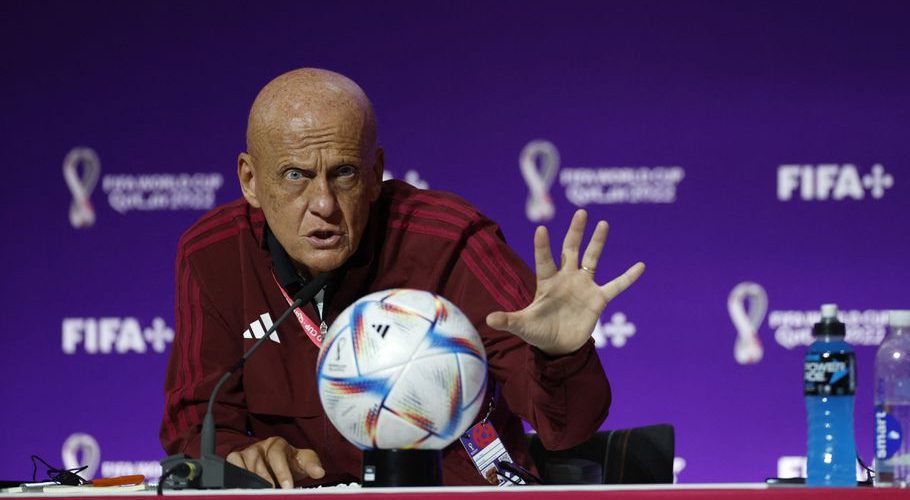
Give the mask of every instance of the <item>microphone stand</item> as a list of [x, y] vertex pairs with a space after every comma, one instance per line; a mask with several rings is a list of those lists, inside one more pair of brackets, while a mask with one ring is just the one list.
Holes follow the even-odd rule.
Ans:
[[333, 273], [329, 272], [321, 274], [308, 282], [294, 295], [295, 299], [291, 305], [236, 363], [223, 374], [216, 384], [210, 396], [200, 435], [200, 458], [196, 459], [183, 455], [171, 455], [161, 461], [163, 473], [160, 480], [158, 489], [160, 493], [166, 480], [171, 479], [169, 489], [214, 489], [237, 488], [249, 489], [262, 488], [273, 488], [270, 483], [255, 473], [229, 463], [215, 453], [216, 430], [213, 412], [214, 403], [218, 393], [230, 377], [242, 368], [245, 363], [295, 309], [312, 300], [328, 281]]

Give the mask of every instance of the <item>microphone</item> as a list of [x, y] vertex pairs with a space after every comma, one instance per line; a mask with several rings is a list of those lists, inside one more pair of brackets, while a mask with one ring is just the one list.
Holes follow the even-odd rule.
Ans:
[[213, 408], [216, 397], [223, 386], [232, 375], [242, 368], [244, 364], [294, 310], [313, 299], [332, 277], [335, 272], [325, 272], [310, 280], [293, 296], [294, 300], [290, 306], [235, 364], [224, 373], [215, 386], [210, 396], [200, 435], [200, 459], [193, 459], [183, 455], [171, 455], [160, 462], [164, 472], [159, 482], [159, 493], [166, 479], [173, 476], [170, 488], [175, 489], [272, 488], [271, 484], [257, 474], [229, 463], [215, 453], [215, 423], [213, 413]]

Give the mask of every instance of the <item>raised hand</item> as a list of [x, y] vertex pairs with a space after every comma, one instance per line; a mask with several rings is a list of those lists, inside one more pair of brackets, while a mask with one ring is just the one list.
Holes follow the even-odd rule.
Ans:
[[534, 236], [535, 263], [537, 278], [537, 289], [533, 302], [523, 310], [512, 312], [497, 311], [487, 315], [486, 322], [491, 328], [510, 332], [544, 352], [553, 356], [571, 353], [583, 346], [588, 339], [607, 304], [637, 280], [646, 269], [642, 262], [636, 263], [621, 275], [603, 285], [597, 285], [594, 280], [595, 271], [608, 233], [608, 225], [604, 220], [599, 221], [579, 263], [579, 252], [587, 219], [587, 211], [577, 210], [573, 217], [563, 242], [561, 264], [557, 267], [552, 257], [548, 232], [544, 226], [538, 226]]

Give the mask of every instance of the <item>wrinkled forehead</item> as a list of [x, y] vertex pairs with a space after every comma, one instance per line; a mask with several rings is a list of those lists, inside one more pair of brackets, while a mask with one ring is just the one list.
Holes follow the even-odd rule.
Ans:
[[347, 107], [308, 106], [297, 102], [288, 113], [277, 118], [270, 130], [269, 137], [270, 142], [274, 140], [284, 141], [289, 140], [327, 140], [362, 143], [365, 139], [366, 120], [364, 114], [358, 109]]
[[279, 148], [288, 146], [305, 147], [312, 144], [333, 143], [347, 148], [357, 147], [363, 150], [370, 148], [375, 140], [374, 123], [370, 118], [368, 105], [341, 89], [336, 89], [330, 84], [313, 92], [280, 92], [266, 100], [257, 100], [250, 118], [249, 140], [261, 147]]

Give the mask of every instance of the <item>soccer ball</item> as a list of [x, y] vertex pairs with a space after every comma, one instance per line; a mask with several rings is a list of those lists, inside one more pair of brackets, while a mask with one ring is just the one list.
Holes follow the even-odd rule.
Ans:
[[329, 419], [344, 437], [361, 449], [442, 449], [465, 432], [483, 405], [487, 379], [486, 355], [478, 333], [465, 315], [453, 304], [444, 298], [429, 292], [409, 289], [392, 289], [367, 295], [346, 308], [332, 325], [322, 343], [317, 363], [317, 381], [320, 398]]

